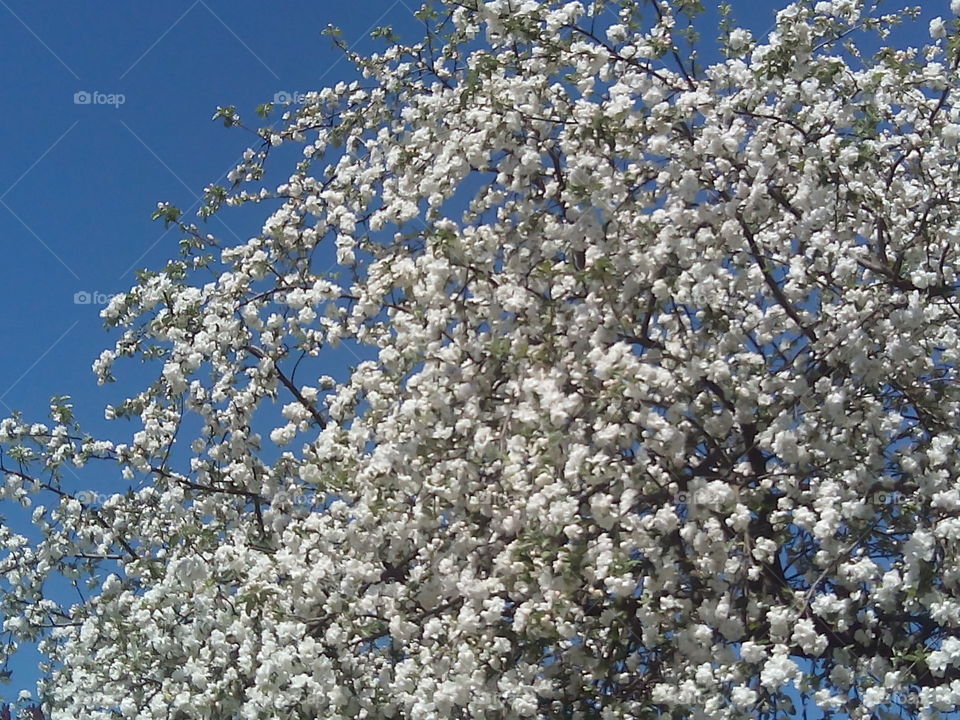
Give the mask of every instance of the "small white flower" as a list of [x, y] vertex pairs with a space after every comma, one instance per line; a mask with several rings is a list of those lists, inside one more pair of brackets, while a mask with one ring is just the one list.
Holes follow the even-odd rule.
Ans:
[[742, 709], [748, 708], [754, 705], [757, 700], [757, 694], [754, 690], [742, 685], [737, 687], [732, 691], [731, 696], [733, 703]]
[[758, 663], [766, 657], [766, 650], [752, 641], [747, 641], [742, 644], [740, 649], [741, 657], [746, 661], [752, 663]]
[[728, 42], [730, 50], [735, 51], [740, 51], [748, 47], [752, 41], [752, 37], [749, 31], [741, 28], [737, 28], [730, 33]]
[[951, 123], [944, 126], [941, 135], [943, 139], [944, 143], [947, 147], [955, 147], [960, 139], [960, 125]]
[[775, 653], [765, 664], [761, 672], [761, 684], [769, 690], [775, 690], [787, 684], [797, 676], [799, 669], [797, 665], [787, 657], [785, 646], [777, 646]]
[[930, 21], [929, 28], [930, 37], [937, 39], [946, 37], [946, 26], [943, 18], [939, 16]]
[[862, 696], [862, 702], [869, 711], [881, 704], [886, 700], [887, 694], [886, 690], [882, 687], [877, 686], [867, 689]]
[[816, 632], [814, 624], [810, 619], [805, 618], [798, 621], [795, 625], [793, 629], [792, 639], [806, 652], [817, 657], [826, 649], [827, 639]]

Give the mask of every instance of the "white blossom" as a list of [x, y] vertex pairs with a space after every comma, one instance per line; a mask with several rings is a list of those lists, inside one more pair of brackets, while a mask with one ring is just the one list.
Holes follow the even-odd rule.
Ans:
[[[156, 212], [183, 232], [185, 254], [110, 302], [102, 317], [119, 335], [93, 365], [99, 383], [122, 381], [130, 358], [154, 374], [104, 410], [117, 439], [96, 439], [77, 429], [67, 397], [50, 402], [51, 423], [0, 419], [0, 496], [30, 530], [0, 524], [0, 617], [12, 643], [0, 646], [0, 660], [36, 639], [49, 664], [38, 693], [51, 718], [369, 718], [675, 717], [770, 720], [799, 692], [820, 710], [866, 717], [916, 690], [921, 718], [960, 704], [960, 476], [960, 391], [958, 109], [953, 88], [960, 82], [951, 43], [869, 52], [906, 13], [879, 16], [862, 0], [790, 4], [763, 38], [731, 26], [721, 58], [701, 70], [688, 60], [686, 24], [695, 2], [594, 4], [493, 1], [437, 3], [424, 40], [367, 57], [348, 50], [359, 78], [319, 90], [271, 121], [232, 172], [223, 210], [269, 202], [249, 240], [209, 235], [165, 203]], [[77, 489], [76, 471], [102, 475], [102, 487]], [[65, 581], [81, 591], [67, 603], [49, 590]], [[938, 40], [953, 27], [938, 17], [928, 30]]]
[[929, 33], [931, 37], [937, 39], [946, 37], [947, 33], [946, 24], [942, 17], [936, 17], [929, 22]]

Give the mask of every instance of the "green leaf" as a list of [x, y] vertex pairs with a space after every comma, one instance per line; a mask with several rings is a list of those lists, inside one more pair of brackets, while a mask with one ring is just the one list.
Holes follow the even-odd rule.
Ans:
[[394, 35], [392, 27], [388, 26], [382, 26], [374, 29], [370, 34], [371, 39], [383, 39], [389, 42], [396, 42], [398, 38]]
[[240, 124], [240, 117], [235, 106], [218, 106], [216, 111], [212, 118], [213, 120], [222, 119], [226, 128]]
[[182, 213], [177, 207], [169, 203], [159, 203], [156, 211], [151, 216], [151, 220], [163, 219], [165, 224], [166, 229], [171, 223], [178, 223]]

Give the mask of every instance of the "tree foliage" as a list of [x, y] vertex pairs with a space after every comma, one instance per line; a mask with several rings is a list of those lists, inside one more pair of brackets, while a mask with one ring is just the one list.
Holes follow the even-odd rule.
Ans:
[[[182, 255], [113, 301], [102, 315], [122, 336], [94, 365], [100, 381], [110, 381], [118, 357], [157, 361], [157, 381], [107, 412], [138, 427], [126, 442], [96, 440], [76, 428], [67, 398], [55, 398], [50, 426], [12, 418], [0, 424], [5, 498], [35, 507], [36, 540], [0, 527], [5, 649], [36, 639], [50, 660], [40, 697], [50, 718], [778, 718], [802, 713], [801, 703], [853, 717], [937, 717], [960, 704], [960, 488], [956, 461], [960, 429], [958, 266], [960, 262], [960, 114], [950, 90], [960, 81], [956, 20], [934, 20], [929, 46], [900, 50], [885, 43], [899, 20], [857, 0], [790, 4], [765, 40], [725, 22], [715, 63], [693, 61], [699, 2], [462, 0], [424, 6], [425, 39], [405, 46], [384, 28], [385, 52], [362, 57], [343, 45], [363, 78], [309, 94], [301, 107], [258, 109], [281, 118], [259, 135], [225, 188], [208, 187], [202, 218], [235, 205], [263, 204], [263, 231], [246, 242], [223, 242], [163, 203], [155, 216], [183, 230]], [[108, 499], [68, 491], [63, 470], [96, 462], [131, 485]], [[283, 183], [267, 182], [268, 160], [286, 163], [285, 145], [300, 155]], [[48, 589], [57, 576], [84, 589], [72, 606]], [[335, 379], [339, 344], [362, 357], [348, 375]], [[217, 110], [225, 125], [244, 126], [233, 107]]]

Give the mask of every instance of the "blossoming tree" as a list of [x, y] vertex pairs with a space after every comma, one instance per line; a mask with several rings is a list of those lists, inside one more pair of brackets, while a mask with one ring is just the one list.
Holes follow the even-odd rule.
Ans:
[[[960, 386], [955, 382], [960, 344], [960, 108], [953, 103], [960, 53], [955, 20], [932, 22], [930, 45], [916, 50], [883, 46], [897, 15], [882, 15], [859, 0], [792, 4], [780, 12], [767, 40], [724, 24], [716, 62], [702, 68], [694, 55], [697, 2], [448, 1], [420, 10], [428, 34], [417, 44], [389, 43], [380, 55], [351, 55], [363, 79], [310, 94], [270, 127], [231, 175], [232, 188], [208, 187], [202, 217], [240, 203], [264, 206], [263, 232], [243, 244], [223, 243], [163, 204], [156, 215], [183, 230], [182, 256], [114, 300], [103, 314], [123, 335], [94, 365], [101, 382], [110, 381], [117, 357], [156, 359], [156, 382], [106, 413], [139, 423], [127, 442], [91, 439], [75, 426], [67, 399], [54, 401], [51, 425], [11, 418], [0, 424], [4, 498], [32, 507], [38, 540], [0, 526], [5, 655], [34, 640], [49, 659], [40, 697], [49, 718], [783, 718], [817, 707], [824, 715], [938, 717], [960, 705]], [[65, 468], [92, 464], [126, 479], [131, 490], [104, 499], [68, 490]], [[269, 171], [289, 144], [303, 153], [281, 184], [267, 184]], [[340, 343], [355, 349], [363, 361], [338, 380], [330, 354]], [[72, 606], [48, 588], [62, 577], [84, 591]], [[221, 108], [217, 117], [241, 125], [235, 109]]]

